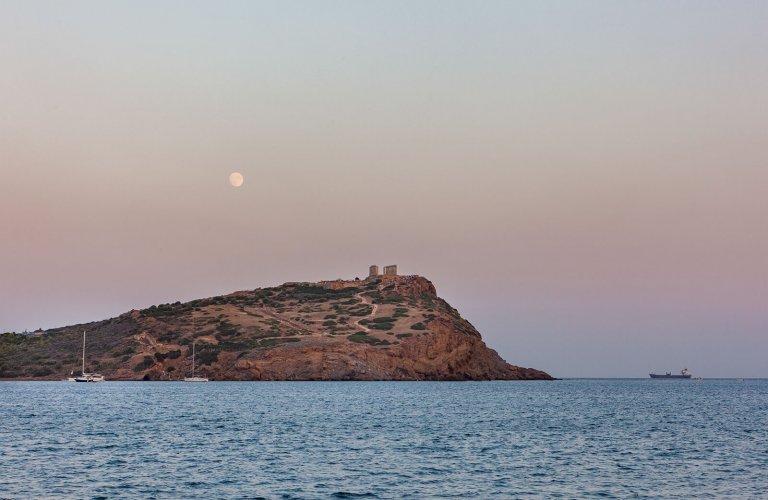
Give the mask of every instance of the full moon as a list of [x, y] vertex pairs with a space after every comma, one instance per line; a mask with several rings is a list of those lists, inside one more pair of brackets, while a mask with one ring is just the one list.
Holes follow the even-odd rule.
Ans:
[[238, 172], [234, 172], [230, 174], [229, 179], [230, 184], [234, 187], [238, 187], [242, 186], [244, 182], [244, 178], [242, 174]]

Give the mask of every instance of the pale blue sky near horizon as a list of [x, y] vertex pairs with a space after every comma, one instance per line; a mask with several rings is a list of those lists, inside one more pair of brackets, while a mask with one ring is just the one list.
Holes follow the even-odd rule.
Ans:
[[[440, 293], [482, 332], [485, 342], [511, 363], [544, 369], [556, 376], [637, 376], [687, 367], [701, 376], [768, 377], [768, 230], [768, 92], [768, 4], [761, 2], [458, 1], [198, 2], [3, 1], [0, 12], [0, 331], [45, 328], [106, 318], [134, 308], [301, 280], [363, 276], [369, 264], [399, 264], [402, 272], [431, 278]], [[230, 188], [226, 178], [235, 169], [246, 176], [243, 188]]]

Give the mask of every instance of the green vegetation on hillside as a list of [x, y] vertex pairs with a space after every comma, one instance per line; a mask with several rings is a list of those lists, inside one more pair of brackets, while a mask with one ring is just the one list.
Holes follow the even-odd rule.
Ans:
[[370, 336], [364, 332], [357, 332], [348, 336], [348, 340], [358, 343], [364, 343], [372, 345], [388, 345], [391, 343], [388, 341], [383, 339], [379, 339]]
[[[323, 345], [323, 338], [342, 340], [344, 335], [350, 342], [375, 346], [389, 346], [413, 335], [412, 330], [427, 330], [427, 324], [437, 318], [453, 323], [457, 331], [476, 334], [471, 326], [459, 316], [457, 311], [430, 293], [421, 293], [424, 287], [409, 290], [402, 281], [380, 280], [354, 282], [296, 283], [189, 301], [155, 305], [108, 320], [88, 324], [49, 330], [42, 335], [28, 336], [10, 334], [0, 335], [0, 377], [64, 377], [72, 371], [80, 372], [83, 328], [88, 331], [87, 368], [105, 370], [108, 378], [115, 374], [129, 379], [145, 371], [150, 378], [169, 378], [171, 373], [189, 373], [192, 343], [197, 343], [196, 365], [209, 371], [234, 366], [241, 357], [247, 355], [264, 356], [254, 351], [266, 351], [281, 346]], [[369, 333], [358, 331], [361, 324], [370, 329]], [[390, 336], [391, 341], [379, 337]]]
[[120, 317], [85, 325], [53, 329], [38, 335], [24, 335], [9, 333], [0, 335], [0, 378], [35, 377], [64, 377], [73, 372], [77, 373], [81, 372], [82, 335], [83, 329], [87, 330], [87, 353], [86, 360], [87, 370], [120, 364], [122, 356], [133, 354], [133, 349], [131, 335], [136, 332], [136, 323], [129, 317], [124, 315]]

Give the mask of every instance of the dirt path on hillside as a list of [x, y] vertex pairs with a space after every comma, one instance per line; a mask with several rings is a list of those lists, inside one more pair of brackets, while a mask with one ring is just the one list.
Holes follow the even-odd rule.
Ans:
[[151, 347], [153, 349], [157, 349], [158, 345], [154, 338], [149, 334], [145, 332], [133, 336], [133, 338], [142, 345]]
[[311, 335], [316, 333], [310, 330], [304, 325], [302, 325], [294, 321], [288, 319], [266, 308], [262, 308], [258, 311], [271, 318], [281, 322], [300, 332]]
[[363, 295], [363, 292], [354, 295], [357, 297], [365, 304], [372, 306], [372, 312], [366, 317], [359, 319], [353, 323], [356, 327], [368, 333], [372, 330], [369, 328], [361, 324], [360, 325], [360, 321], [367, 319], [372, 319], [375, 315], [378, 309], [378, 305], [373, 303], [371, 299]]

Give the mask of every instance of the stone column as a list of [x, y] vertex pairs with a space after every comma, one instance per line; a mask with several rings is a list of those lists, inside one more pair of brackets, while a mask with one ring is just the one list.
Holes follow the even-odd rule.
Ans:
[[397, 274], [397, 265], [390, 265], [384, 267], [384, 275], [391, 276], [396, 276]]

